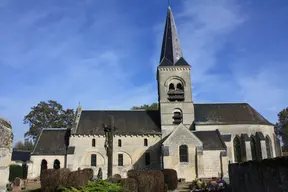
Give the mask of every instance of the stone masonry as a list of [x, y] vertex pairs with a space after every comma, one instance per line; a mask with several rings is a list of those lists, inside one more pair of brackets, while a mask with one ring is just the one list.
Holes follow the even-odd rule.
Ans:
[[13, 137], [12, 131], [12, 127], [10, 122], [4, 119], [0, 118], [0, 173], [1, 177], [0, 182], [0, 191], [6, 189], [6, 184], [8, 183], [9, 173], [9, 166], [11, 162], [12, 149]]

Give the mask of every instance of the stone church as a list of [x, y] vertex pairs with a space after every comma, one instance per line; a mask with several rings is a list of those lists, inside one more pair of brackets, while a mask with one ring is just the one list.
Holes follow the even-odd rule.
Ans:
[[75, 122], [71, 128], [46, 128], [42, 130], [31, 156], [28, 172], [28, 177], [33, 178], [39, 176], [41, 169], [65, 167], [75, 170], [79, 168], [92, 168], [96, 176], [100, 167], [103, 172], [103, 177], [107, 177], [107, 157], [105, 147], [105, 136], [103, 124], [112, 126], [113, 131], [113, 174], [119, 174], [125, 177], [128, 170], [133, 169], [159, 169], [168, 168], [175, 169], [179, 177], [190, 181], [195, 178], [228, 177], [228, 164], [230, 163], [271, 158], [281, 155], [280, 144], [274, 133], [274, 125], [267, 120], [247, 103], [208, 103], [198, 104], [193, 102], [192, 94], [191, 65], [184, 59], [178, 37], [175, 23], [171, 8], [169, 7], [166, 19], [159, 65], [157, 69], [157, 77], [159, 110], [86, 110], [79, 106], [76, 111]]

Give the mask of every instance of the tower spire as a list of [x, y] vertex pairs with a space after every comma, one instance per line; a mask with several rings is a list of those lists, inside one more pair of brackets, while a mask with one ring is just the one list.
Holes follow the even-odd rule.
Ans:
[[185, 65], [190, 65], [186, 62], [179, 62], [182, 64], [176, 64], [183, 56], [177, 32], [176, 24], [175, 23], [174, 18], [171, 7], [170, 6], [170, 0], [168, 0], [168, 8], [165, 26], [163, 38], [162, 47], [161, 51], [160, 64], [159, 66], [166, 66]]

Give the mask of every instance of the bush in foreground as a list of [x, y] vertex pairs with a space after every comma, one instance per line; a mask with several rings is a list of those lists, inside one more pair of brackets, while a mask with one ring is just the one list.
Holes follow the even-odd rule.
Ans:
[[138, 183], [138, 192], [164, 192], [165, 190], [164, 176], [162, 172], [160, 171], [152, 170], [154, 171], [147, 171], [133, 170], [129, 170], [127, 174], [128, 178], [134, 178]]
[[61, 169], [51, 169], [43, 170], [43, 171], [40, 176], [41, 186], [42, 191], [47, 192], [54, 191], [58, 188], [57, 187], [61, 185], [66, 186], [68, 181], [68, 177], [70, 173], [70, 170], [65, 168]]
[[59, 187], [57, 191], [60, 192], [96, 192], [94, 191], [101, 192], [122, 192], [122, 189], [120, 185], [111, 183], [106, 181], [100, 180], [99, 180], [95, 182], [89, 181], [87, 185], [81, 188], [77, 189], [73, 187], [62, 187], [64, 186]]
[[138, 183], [136, 179], [132, 178], [124, 178], [126, 179], [121, 179], [120, 183], [123, 188], [123, 191], [126, 192], [138, 192]]
[[164, 179], [166, 184], [167, 184], [168, 190], [173, 190], [177, 189], [178, 183], [178, 179], [176, 170], [172, 169], [163, 169], [162, 171], [164, 175]]

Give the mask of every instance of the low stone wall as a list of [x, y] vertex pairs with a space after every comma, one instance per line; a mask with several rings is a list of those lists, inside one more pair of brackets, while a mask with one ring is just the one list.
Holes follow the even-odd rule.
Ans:
[[288, 157], [279, 157], [272, 159], [267, 159], [260, 161], [253, 161], [245, 162], [240, 164], [236, 163], [232, 164], [229, 164], [229, 175], [231, 187], [233, 192], [284, 192], [288, 191]]
[[9, 173], [9, 166], [11, 162], [12, 148], [13, 140], [12, 127], [10, 122], [1, 118], [0, 119], [0, 173], [1, 177], [0, 182], [0, 190], [2, 189], [6, 189], [6, 184], [8, 183]]

